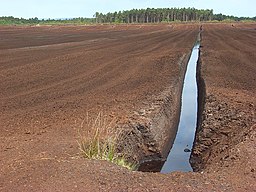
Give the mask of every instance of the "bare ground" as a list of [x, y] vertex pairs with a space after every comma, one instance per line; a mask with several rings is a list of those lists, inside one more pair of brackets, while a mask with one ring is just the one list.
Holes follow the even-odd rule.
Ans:
[[[0, 191], [255, 191], [255, 97], [255, 53], [255, 25], [238, 25], [234, 27], [230, 25], [207, 25], [203, 27], [201, 55], [202, 76], [206, 85], [205, 104], [202, 121], [203, 125], [198, 135], [194, 151], [199, 163], [198, 173], [174, 173], [168, 174], [133, 172], [104, 161], [93, 161], [81, 159], [76, 142], [78, 129], [87, 112], [94, 115], [102, 111], [111, 118], [116, 117], [119, 123], [148, 122], [137, 116], [151, 109], [153, 115], [159, 111], [159, 104], [152, 108], [160, 96], [160, 103], [164, 101], [160, 94], [181, 84], [179, 80], [183, 69], [181, 59], [190, 52], [198, 31], [198, 26], [186, 25], [140, 26], [38, 27], [0, 27], [0, 77], [0, 136], [1, 140], [0, 167]], [[177, 90], [170, 94], [171, 101], [177, 105], [176, 97], [179, 91]], [[209, 126], [214, 133], [206, 138], [204, 132]], [[209, 146], [205, 142], [205, 138], [213, 142]]]
[[256, 179], [255, 168], [256, 168], [255, 157], [256, 153], [255, 149], [256, 145], [255, 136], [256, 121], [255, 117], [256, 107], [255, 109], [256, 102], [255, 98], [256, 90], [256, 81], [255, 76], [256, 66], [255, 64], [256, 56], [254, 52], [256, 46], [255, 25], [245, 25], [241, 24], [225, 25], [221, 24], [217, 25], [209, 25], [204, 26], [202, 34], [201, 61], [200, 60], [201, 72], [201, 85], [205, 84], [205, 92], [200, 95], [204, 97], [205, 106], [201, 114], [201, 124], [198, 128], [196, 143], [193, 152], [195, 171], [203, 171], [212, 174], [217, 177], [221, 175], [226, 177], [238, 191], [248, 190], [255, 191], [256, 187], [255, 183]]

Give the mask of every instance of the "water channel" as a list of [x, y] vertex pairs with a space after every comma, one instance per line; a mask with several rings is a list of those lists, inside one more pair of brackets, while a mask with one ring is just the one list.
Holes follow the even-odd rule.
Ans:
[[176, 171], [180, 171], [185, 172], [192, 171], [192, 168], [189, 162], [189, 160], [192, 148], [196, 129], [197, 115], [197, 100], [198, 92], [196, 78], [196, 73], [197, 63], [199, 55], [199, 47], [200, 45], [198, 41], [194, 46], [191, 55], [187, 68], [186, 74], [185, 76], [182, 94], [182, 99], [180, 119], [179, 123], [178, 130], [176, 137], [168, 157], [161, 170], [161, 173], [166, 173]]

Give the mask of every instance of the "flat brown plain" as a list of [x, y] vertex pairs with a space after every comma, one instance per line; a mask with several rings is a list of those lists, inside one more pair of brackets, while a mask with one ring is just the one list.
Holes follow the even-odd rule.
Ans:
[[[220, 164], [215, 166], [206, 173], [174, 173], [168, 174], [132, 172], [104, 161], [92, 161], [79, 158], [76, 141], [78, 129], [87, 113], [94, 114], [101, 111], [121, 119], [139, 109], [143, 102], [149, 103], [161, 92], [167, 87], [174, 86], [179, 74], [179, 59], [190, 51], [196, 38], [198, 30], [198, 25], [173, 25], [139, 26], [127, 26], [35, 27], [0, 27], [0, 34], [0, 136], [1, 140], [0, 167], [0, 191], [195, 191], [254, 190], [252, 182], [255, 178], [255, 165], [250, 158], [250, 174], [246, 174], [247, 169], [237, 169], [234, 165], [221, 171], [224, 165]], [[202, 51], [210, 51], [214, 53], [202, 55], [202, 69], [205, 76], [206, 88], [207, 93], [218, 95], [223, 94], [220, 98], [243, 96], [239, 101], [242, 106], [241, 111], [246, 110], [247, 103], [256, 105], [253, 96], [255, 92], [255, 42], [255, 25], [240, 25], [235, 28], [230, 25], [208, 25], [203, 29], [202, 38]], [[245, 143], [249, 148], [231, 143], [230, 148], [234, 147], [255, 155], [255, 139], [251, 136]], [[243, 65], [228, 62], [234, 55]], [[224, 89], [237, 90], [238, 94], [232, 91], [228, 92]], [[238, 165], [245, 161], [237, 158]], [[232, 179], [243, 175], [243, 179]], [[227, 52], [234, 49], [236, 52]], [[225, 175], [226, 169], [230, 171]], [[220, 79], [215, 75], [220, 74]], [[231, 76], [230, 70], [234, 70]], [[252, 125], [250, 120], [248, 127]], [[241, 158], [246, 154], [242, 153]], [[242, 76], [239, 75], [242, 70]]]
[[256, 48], [256, 24], [210, 24], [205, 26], [202, 33], [201, 66], [202, 78], [204, 79], [206, 87], [205, 104], [205, 108], [202, 115], [202, 122], [201, 129], [197, 135], [197, 141], [194, 152], [199, 159], [196, 163], [198, 171], [210, 172], [216, 176], [225, 176], [233, 186], [236, 186], [238, 191], [242, 191], [241, 186], [246, 191], [256, 191], [256, 176], [255, 172], [256, 164], [255, 160], [256, 150], [256, 117], [255, 119], [256, 105], [256, 56], [255, 52]]

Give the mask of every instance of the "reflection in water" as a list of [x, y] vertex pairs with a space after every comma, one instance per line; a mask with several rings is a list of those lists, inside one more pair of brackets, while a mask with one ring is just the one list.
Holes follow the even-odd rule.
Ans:
[[182, 100], [181, 113], [179, 125], [177, 134], [173, 145], [166, 162], [162, 168], [161, 173], [166, 173], [174, 171], [181, 171], [185, 172], [192, 171], [191, 164], [190, 166], [189, 160], [191, 152], [189, 151], [192, 149], [195, 133], [196, 128], [197, 112], [197, 92], [196, 73], [196, 69], [199, 51], [199, 44], [196, 44], [193, 49], [188, 65], [187, 71], [185, 77], [182, 96]]

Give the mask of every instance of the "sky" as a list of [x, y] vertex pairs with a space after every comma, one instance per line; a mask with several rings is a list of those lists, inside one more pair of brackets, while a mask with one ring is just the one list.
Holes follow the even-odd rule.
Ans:
[[122, 0], [55, 0], [0, 0], [0, 16], [10, 16], [28, 18], [36, 17], [41, 18], [62, 18], [85, 17], [93, 17], [95, 12], [100, 12], [104, 13], [118, 11], [127, 10], [135, 8], [162, 8], [175, 7], [179, 8], [188, 7], [192, 7], [200, 9], [213, 9], [215, 13], [222, 13], [227, 15], [255, 17], [256, 15], [256, 0]]

